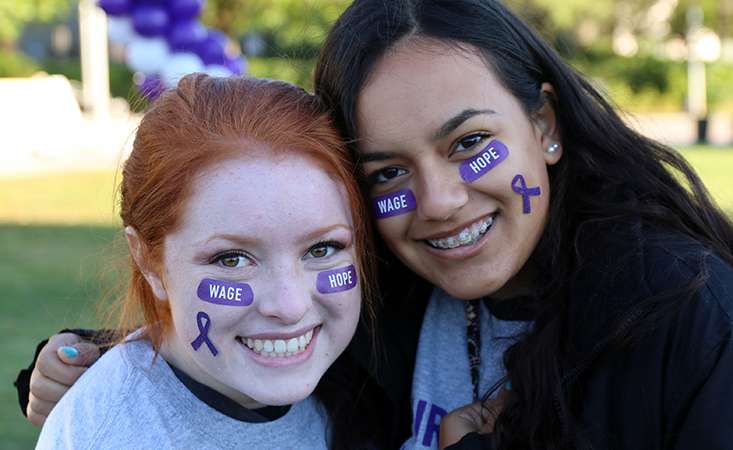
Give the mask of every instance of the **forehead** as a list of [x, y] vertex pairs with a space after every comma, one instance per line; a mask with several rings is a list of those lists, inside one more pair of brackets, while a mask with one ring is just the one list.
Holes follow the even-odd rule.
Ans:
[[[386, 135], [397, 134], [403, 139], [407, 137], [424, 137], [425, 130], [439, 128], [446, 119], [468, 108], [489, 108], [499, 112], [515, 112], [518, 104], [500, 82], [478, 50], [466, 46], [461, 47], [423, 38], [407, 38], [385, 54], [375, 66], [359, 96], [357, 104], [357, 125], [361, 138], [372, 138]], [[410, 136], [416, 131], [420, 136]]]
[[184, 209], [182, 226], [189, 224], [214, 233], [218, 231], [268, 232], [274, 227], [317, 227], [337, 223], [351, 224], [351, 214], [345, 192], [341, 184], [331, 178], [321, 165], [305, 155], [289, 152], [274, 156], [261, 152], [250, 156], [222, 161], [202, 171], [195, 179], [191, 195]]

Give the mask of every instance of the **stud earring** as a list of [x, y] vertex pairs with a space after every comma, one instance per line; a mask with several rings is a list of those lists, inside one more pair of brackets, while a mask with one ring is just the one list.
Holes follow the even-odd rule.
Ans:
[[548, 147], [546, 151], [547, 153], [552, 154], [556, 152], [560, 147], [560, 145], [556, 143], [554, 143], [549, 146]]

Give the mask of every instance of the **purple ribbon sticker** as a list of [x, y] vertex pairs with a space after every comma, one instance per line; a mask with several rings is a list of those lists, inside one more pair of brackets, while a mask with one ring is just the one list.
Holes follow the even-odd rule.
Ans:
[[509, 151], [505, 144], [498, 140], [492, 140], [481, 152], [473, 157], [462, 162], [459, 169], [462, 179], [469, 183], [474, 182], [487, 173], [508, 157]]
[[518, 194], [522, 195], [523, 199], [523, 213], [528, 215], [531, 211], [530, 196], [540, 196], [541, 191], [539, 186], [528, 188], [524, 178], [520, 173], [513, 178], [512, 183], [512, 189]]
[[317, 277], [316, 286], [318, 291], [325, 294], [330, 293], [334, 293], [349, 290], [355, 287], [357, 283], [357, 273], [355, 268], [352, 264], [346, 267], [320, 272]]
[[211, 352], [213, 356], [217, 356], [218, 351], [211, 341], [208, 336], [209, 329], [211, 324], [211, 320], [209, 316], [205, 312], [201, 311], [197, 314], [196, 320], [200, 335], [190, 344], [196, 351], [205, 343]]
[[406, 213], [415, 209], [416, 207], [416, 200], [413, 192], [409, 189], [402, 189], [402, 190], [379, 196], [373, 199], [373, 209], [375, 214], [378, 219], [382, 219]]
[[251, 288], [248, 284], [231, 282], [220, 280], [206, 278], [202, 280], [197, 289], [197, 294], [200, 299], [207, 302], [220, 305], [235, 306], [249, 306], [253, 301], [253, 292]]

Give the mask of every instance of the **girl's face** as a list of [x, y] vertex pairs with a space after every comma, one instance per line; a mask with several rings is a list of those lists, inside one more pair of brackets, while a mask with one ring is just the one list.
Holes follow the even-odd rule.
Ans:
[[[492, 294], [510, 296], [514, 283], [509, 283], [522, 269], [539, 240], [546, 221], [550, 196], [547, 166], [560, 160], [561, 150], [549, 153], [545, 150], [559, 139], [552, 107], [545, 105], [531, 121], [520, 104], [503, 86], [481, 57], [473, 51], [461, 51], [432, 41], [409, 39], [391, 50], [379, 61], [358, 99], [359, 152], [375, 198], [409, 188], [414, 195], [416, 207], [410, 211], [409, 202], [396, 202], [404, 213], [377, 219], [377, 226], [385, 241], [407, 266], [453, 296], [470, 299]], [[547, 83], [541, 87], [546, 95], [552, 95], [552, 87]]]
[[[316, 162], [294, 153], [278, 159], [268, 155], [265, 150], [241, 159], [228, 160], [205, 170], [197, 176], [178, 229], [165, 238], [162, 281], [163, 297], [170, 303], [174, 327], [164, 341], [163, 356], [195, 379], [250, 407], [288, 404], [302, 400], [311, 393], [324, 373], [346, 347], [353, 335], [360, 313], [361, 290], [356, 273], [357, 262], [349, 203], [340, 187]], [[351, 267], [340, 272], [336, 289], [324, 289], [323, 272]], [[242, 284], [250, 286], [251, 294]]]

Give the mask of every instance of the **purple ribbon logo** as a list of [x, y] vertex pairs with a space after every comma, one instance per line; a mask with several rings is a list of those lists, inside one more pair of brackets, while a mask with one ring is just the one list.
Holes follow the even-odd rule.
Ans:
[[512, 181], [512, 188], [516, 194], [522, 195], [523, 199], [523, 214], [530, 214], [531, 210], [530, 196], [540, 196], [541, 191], [539, 186], [528, 188], [524, 178], [521, 174], [517, 174]]
[[462, 162], [459, 169], [462, 179], [469, 183], [474, 182], [487, 173], [508, 157], [509, 151], [505, 144], [498, 140], [492, 140], [481, 152], [473, 157]]
[[201, 311], [197, 315], [196, 320], [199, 331], [199, 335], [191, 344], [194, 350], [196, 351], [205, 343], [211, 352], [213, 356], [217, 356], [218, 351], [211, 341], [208, 336], [209, 329], [211, 324], [211, 320], [209, 316], [205, 312]]
[[413, 192], [409, 189], [402, 189], [402, 190], [376, 197], [373, 200], [373, 210], [377, 219], [382, 219], [406, 213], [415, 209], [416, 207], [416, 200]]
[[347, 267], [320, 272], [317, 277], [316, 287], [319, 292], [324, 294], [333, 293], [349, 290], [356, 286], [357, 282], [357, 273], [355, 268], [352, 264]]
[[197, 289], [197, 294], [200, 299], [207, 302], [220, 305], [235, 306], [249, 306], [253, 301], [253, 292], [251, 288], [248, 284], [231, 282], [220, 280], [205, 278], [200, 283]]

